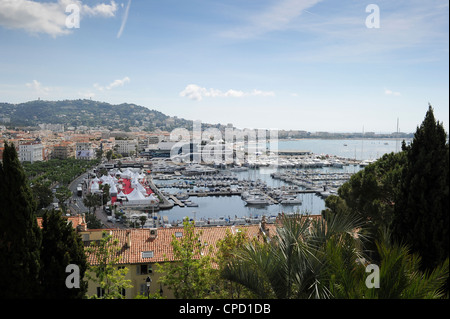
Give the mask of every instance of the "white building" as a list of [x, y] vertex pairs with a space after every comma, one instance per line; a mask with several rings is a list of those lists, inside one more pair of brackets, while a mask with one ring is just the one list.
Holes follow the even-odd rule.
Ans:
[[34, 142], [26, 142], [19, 145], [19, 158], [21, 162], [30, 162], [32, 163], [38, 161], [43, 161], [43, 156], [44, 148], [41, 142], [37, 141], [32, 141]]
[[91, 142], [77, 142], [76, 145], [76, 151], [75, 155], [76, 159], [86, 160], [90, 160], [94, 159], [95, 155]]
[[136, 154], [136, 150], [138, 143], [136, 140], [121, 139], [117, 140], [116, 138], [115, 142], [117, 146], [117, 152], [121, 154], [130, 154], [130, 152], [134, 152], [134, 154]]

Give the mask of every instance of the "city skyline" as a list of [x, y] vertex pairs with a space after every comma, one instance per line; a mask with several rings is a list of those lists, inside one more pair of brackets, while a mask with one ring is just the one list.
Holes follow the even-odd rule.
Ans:
[[[0, 55], [0, 94], [3, 102], [20, 103], [35, 99], [56, 100], [86, 98], [115, 104], [132, 103], [160, 111], [168, 115], [211, 123], [231, 123], [237, 127], [336, 132], [359, 132], [363, 130], [376, 132], [394, 132], [399, 118], [401, 132], [413, 132], [422, 121], [429, 102], [434, 107], [436, 116], [448, 132], [449, 103], [448, 84], [448, 1], [381, 1], [371, 2], [349, 1], [292, 0], [164, 1], [60, 1], [0, 0], [0, 37], [2, 41]], [[71, 19], [79, 9], [79, 28], [73, 28]]]

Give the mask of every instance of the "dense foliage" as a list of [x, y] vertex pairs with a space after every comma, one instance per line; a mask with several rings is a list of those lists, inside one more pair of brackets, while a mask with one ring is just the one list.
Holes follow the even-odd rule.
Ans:
[[[3, 162], [0, 162], [0, 200], [2, 204], [0, 208], [0, 285], [0, 297], [5, 298], [80, 298], [84, 296], [85, 285], [82, 281], [86, 267], [84, 248], [80, 237], [62, 216], [60, 212], [48, 212], [44, 214], [42, 231], [38, 226], [36, 212], [38, 207], [26, 176], [18, 157], [14, 145], [6, 143], [3, 155]], [[80, 289], [72, 291], [65, 286], [66, 275], [65, 270], [68, 265], [73, 263], [80, 267]]]
[[413, 251], [419, 253], [422, 258], [423, 269], [432, 269], [444, 261], [449, 255], [449, 146], [443, 125], [435, 120], [432, 107], [430, 106], [423, 122], [417, 130], [410, 146], [402, 146], [407, 158], [406, 165], [400, 180], [399, 195], [395, 205], [395, 210], [392, 228], [395, 241], [407, 243]]
[[6, 143], [3, 154], [3, 163], [0, 162], [0, 201], [1, 205], [0, 212], [0, 294], [1, 298], [31, 298], [36, 296], [38, 289], [38, 277], [40, 266], [41, 233], [35, 215], [36, 206], [24, 172], [20, 163], [14, 145]]
[[26, 162], [21, 163], [25, 172], [31, 183], [36, 184], [40, 183], [49, 185], [57, 183], [66, 186], [70, 184], [74, 179], [99, 163], [98, 160], [87, 161], [79, 160], [72, 158], [66, 159], [53, 159], [46, 161], [32, 162], [34, 163]]
[[10, 118], [11, 125], [22, 126], [36, 126], [41, 123], [62, 124], [75, 127], [96, 127], [101, 126], [112, 130], [116, 129], [128, 131], [130, 127], [138, 127], [143, 126], [145, 130], [152, 131], [158, 129], [170, 131], [179, 127], [192, 128], [192, 121], [176, 118], [172, 118], [158, 111], [149, 109], [138, 105], [125, 103], [118, 105], [113, 105], [105, 102], [81, 100], [48, 101], [38, 100], [17, 104], [0, 103], [0, 115]]
[[80, 288], [72, 289], [68, 289], [65, 283], [68, 273], [66, 273], [66, 267], [71, 264], [78, 265], [80, 272], [80, 278], [83, 278], [88, 266], [83, 243], [80, 236], [73, 231], [73, 226], [64, 219], [59, 211], [48, 211], [43, 215], [42, 228], [41, 270], [40, 273], [41, 290], [42, 292], [41, 297], [51, 299], [70, 299], [83, 298], [87, 289], [87, 282], [80, 279]]

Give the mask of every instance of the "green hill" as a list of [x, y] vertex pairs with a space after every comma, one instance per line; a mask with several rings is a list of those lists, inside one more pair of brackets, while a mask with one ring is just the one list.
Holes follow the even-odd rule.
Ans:
[[184, 119], [168, 116], [158, 111], [149, 109], [145, 107], [133, 104], [126, 103], [115, 105], [103, 102], [88, 100], [77, 100], [49, 101], [37, 100], [18, 104], [0, 103], [0, 121], [5, 118], [10, 118], [9, 126], [24, 126], [29, 127], [37, 126], [44, 123], [55, 124], [64, 124], [66, 128], [71, 126], [76, 127], [82, 126], [95, 127], [104, 127], [110, 129], [115, 129], [128, 131], [130, 127], [139, 127], [147, 131], [151, 131], [158, 129], [169, 131], [179, 127], [183, 127], [188, 129], [192, 129], [192, 122]]

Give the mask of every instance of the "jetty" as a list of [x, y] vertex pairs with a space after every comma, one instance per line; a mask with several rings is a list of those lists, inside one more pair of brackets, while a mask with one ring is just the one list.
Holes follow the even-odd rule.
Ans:
[[169, 195], [169, 198], [174, 201], [174, 203], [180, 207], [185, 207], [185, 204], [182, 202], [177, 198], [173, 195]]

